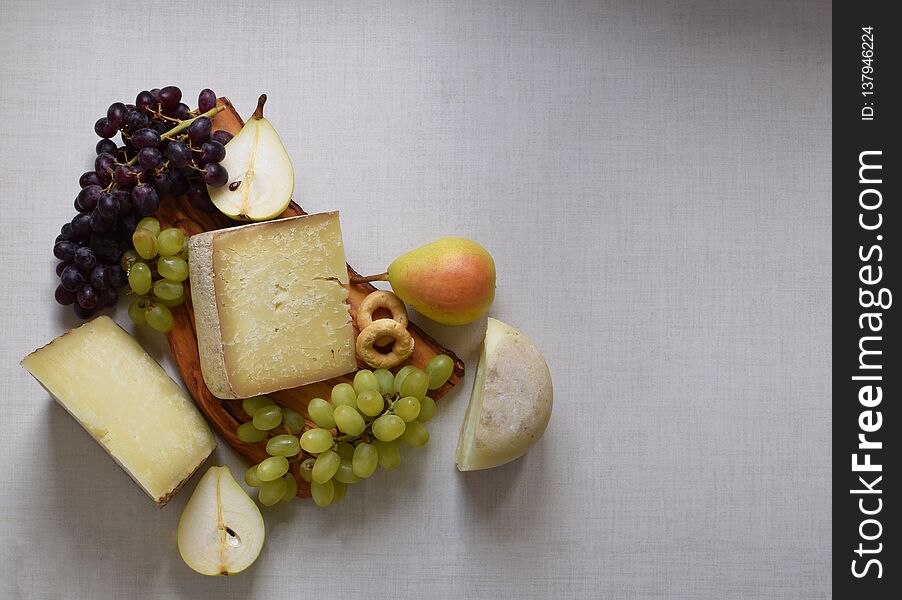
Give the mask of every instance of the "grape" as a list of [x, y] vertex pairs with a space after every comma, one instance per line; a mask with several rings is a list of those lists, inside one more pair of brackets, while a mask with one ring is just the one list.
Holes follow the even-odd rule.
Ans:
[[379, 384], [379, 392], [384, 395], [393, 393], [394, 378], [393, 374], [388, 369], [378, 369], [373, 372]]
[[156, 212], [159, 206], [159, 198], [155, 190], [148, 184], [137, 184], [132, 191], [132, 201], [136, 213], [141, 216], [148, 216]]
[[209, 141], [203, 143], [201, 146], [202, 153], [199, 161], [201, 164], [214, 163], [218, 163], [222, 161], [226, 154], [225, 147], [217, 142]]
[[283, 408], [283, 425], [292, 435], [300, 435], [304, 427], [304, 420], [301, 414], [294, 410], [289, 408]]
[[367, 478], [372, 475], [378, 465], [378, 453], [376, 449], [373, 445], [366, 443], [361, 443], [356, 446], [352, 461], [352, 470], [354, 475], [362, 479]]
[[[186, 239], [180, 251], [176, 256], [176, 257], [181, 259], [185, 261], [189, 261], [189, 246], [188, 239]], [[189, 272], [190, 275], [190, 269]]]
[[404, 379], [402, 383], [399, 387], [399, 392], [402, 397], [407, 396], [412, 396], [418, 398], [424, 397], [427, 391], [428, 385], [428, 375], [422, 370], [417, 368], [409, 373]]
[[95, 158], [95, 174], [103, 181], [108, 181], [115, 165], [115, 159], [112, 154], [104, 152], [99, 155]]
[[378, 454], [379, 465], [383, 468], [388, 470], [392, 470], [398, 467], [401, 459], [399, 450], [395, 442], [385, 442], [377, 439], [372, 442], [377, 450]]
[[146, 127], [136, 131], [132, 134], [131, 141], [134, 148], [139, 150], [146, 148], [157, 148], [161, 141], [160, 133], [151, 128]]
[[156, 218], [150, 217], [146, 217], [140, 220], [136, 229], [144, 229], [148, 231], [155, 237], [159, 234], [161, 230], [161, 226], [159, 222]]
[[434, 400], [431, 397], [427, 396], [420, 399], [420, 411], [417, 419], [423, 423], [427, 422], [434, 417], [436, 410], [436, 405]]
[[215, 108], [217, 99], [216, 95], [210, 88], [206, 88], [200, 92], [198, 99], [198, 110], [203, 113]]
[[[134, 300], [133, 300], [128, 309], [128, 315], [133, 322], [138, 325], [146, 325], [145, 312], [146, 308], [144, 299], [139, 298]], [[239, 439], [240, 437], [240, 427], [239, 425]]]
[[145, 314], [145, 318], [149, 326], [159, 332], [165, 333], [171, 330], [174, 324], [174, 320], [172, 315], [168, 308], [159, 304], [154, 304], [146, 309]]
[[254, 487], [260, 487], [264, 483], [259, 477], [257, 473], [257, 464], [248, 469], [245, 473], [244, 479], [247, 485]]
[[67, 290], [72, 292], [76, 292], [85, 284], [86, 280], [82, 272], [72, 264], [64, 269], [60, 277], [62, 287]]
[[168, 111], [169, 116], [175, 117], [180, 120], [187, 120], [193, 117], [191, 110], [185, 103], [180, 103], [172, 110]]
[[133, 292], [139, 295], [147, 294], [150, 291], [152, 283], [152, 277], [150, 269], [147, 264], [139, 262], [133, 265], [128, 272], [128, 282]]
[[168, 144], [165, 152], [167, 159], [171, 161], [172, 165], [176, 167], [184, 167], [190, 162], [191, 156], [190, 150], [186, 144], [178, 140], [173, 140]]
[[197, 209], [205, 212], [215, 212], [216, 208], [210, 197], [206, 186], [204, 184], [193, 186], [187, 192], [188, 201]]
[[103, 264], [96, 264], [90, 272], [90, 283], [97, 291], [109, 288], [109, 274], [107, 266]]
[[117, 242], [106, 234], [94, 232], [90, 240], [89, 245], [94, 251], [100, 261], [110, 264], [115, 263], [119, 261], [122, 253]]
[[172, 256], [178, 253], [181, 249], [185, 239], [184, 233], [178, 228], [168, 228], [157, 234], [157, 240], [160, 256]]
[[147, 230], [138, 228], [132, 235], [132, 241], [134, 248], [142, 259], [149, 260], [157, 256], [158, 251], [156, 238], [150, 234]]
[[70, 221], [62, 225], [60, 229], [60, 237], [56, 240], [57, 242], [62, 240], [75, 241], [72, 228]]
[[358, 410], [366, 416], [373, 417], [381, 413], [384, 407], [384, 403], [383, 396], [377, 391], [371, 389], [367, 389], [358, 394], [356, 403]]
[[287, 458], [280, 456], [273, 456], [265, 459], [258, 465], [257, 469], [259, 478], [263, 481], [270, 481], [278, 479], [288, 471], [289, 464]]
[[221, 143], [225, 146], [234, 137], [231, 133], [225, 130], [217, 130], [211, 134], [211, 140]]
[[134, 264], [138, 262], [142, 262], [142, 260], [138, 254], [134, 249], [130, 249], [123, 253], [120, 259], [120, 266], [125, 270], [126, 274]]
[[352, 459], [354, 451], [354, 446], [348, 442], [342, 442], [337, 445], [337, 452], [341, 459], [349, 461]]
[[138, 182], [138, 177], [141, 172], [139, 168], [132, 165], [119, 165], [113, 172], [112, 178], [117, 184], [126, 188], [133, 188]]
[[94, 130], [97, 135], [102, 138], [109, 138], [113, 136], [117, 133], [117, 129], [110, 123], [107, 117], [103, 117], [95, 121]]
[[361, 369], [354, 375], [353, 385], [355, 393], [359, 395], [364, 390], [370, 389], [379, 392], [379, 385], [378, 380], [371, 370], [367, 369]]
[[190, 140], [193, 144], [199, 144], [205, 141], [210, 136], [212, 129], [212, 122], [210, 118], [205, 116], [201, 116], [193, 120], [187, 129], [187, 133]]
[[70, 305], [75, 303], [77, 297], [76, 292], [69, 291], [60, 284], [57, 287], [55, 291], [55, 298], [56, 302], [62, 305]]
[[71, 224], [72, 235], [75, 240], [84, 241], [89, 239], [91, 234], [90, 220], [90, 216], [85, 214], [78, 214], [72, 219]]
[[107, 117], [108, 123], [116, 129], [120, 129], [125, 126], [128, 113], [127, 107], [122, 102], [116, 102], [111, 104], [107, 112]]
[[95, 313], [96, 309], [85, 309], [80, 305], [76, 303], [73, 307], [76, 315], [80, 318], [84, 320], [90, 319]]
[[272, 506], [279, 502], [284, 496], [287, 490], [287, 485], [285, 480], [280, 477], [278, 479], [265, 482], [260, 486], [258, 494], [258, 499], [263, 506]]
[[188, 179], [184, 174], [178, 173], [172, 176], [172, 184], [171, 195], [177, 197], [184, 195], [189, 190], [190, 184]]
[[411, 396], [405, 396], [398, 400], [394, 405], [394, 413], [404, 421], [407, 422], [413, 421], [419, 414], [421, 407], [419, 400], [415, 397]]
[[107, 268], [110, 289], [119, 289], [127, 285], [128, 283], [127, 275], [120, 265], [111, 265]]
[[168, 122], [162, 121], [156, 122], [151, 122], [150, 127], [162, 136], [175, 126]]
[[300, 453], [300, 447], [298, 438], [293, 435], [282, 434], [273, 437], [267, 442], [266, 449], [267, 453], [273, 456], [278, 456], [291, 457]]
[[363, 417], [356, 409], [349, 406], [342, 405], [334, 408], [334, 419], [339, 430], [346, 434], [354, 436], [358, 436], [363, 433], [366, 427]]
[[176, 86], [166, 86], [160, 90], [158, 98], [160, 103], [164, 109], [169, 110], [174, 109], [180, 102], [182, 98], [182, 91]]
[[[79, 184], [82, 189], [91, 185], [98, 185], [99, 181], [95, 171], [89, 171], [82, 174], [79, 179]], [[104, 141], [104, 140], [101, 140], [98, 144], [98, 150]], [[98, 152], [99, 154], [103, 152]]]
[[318, 506], [323, 507], [327, 506], [333, 502], [335, 489], [331, 480], [324, 483], [311, 482], [311, 494], [314, 501]]
[[242, 400], [242, 408], [246, 414], [253, 418], [254, 414], [261, 408], [275, 404], [270, 398], [264, 395], [258, 395], [260, 396], [255, 396]]
[[95, 232], [105, 232], [110, 231], [115, 223], [115, 219], [109, 219], [100, 214], [99, 211], [95, 208], [90, 217], [92, 230]]
[[312, 472], [315, 462], [315, 458], [307, 458], [299, 464], [299, 474], [301, 478], [308, 483], [312, 481]]
[[163, 165], [163, 157], [161, 152], [156, 148], [142, 148], [138, 154], [138, 163], [146, 169], [156, 169]]
[[167, 301], [173, 301], [183, 296], [184, 291], [183, 283], [164, 279], [160, 279], [153, 283], [153, 295], [160, 299]]
[[347, 489], [347, 484], [344, 483], [334, 479], [333, 478], [332, 482], [334, 490], [333, 498], [331, 503], [332, 505], [337, 504], [345, 497]]
[[[89, 212], [94, 210], [100, 197], [103, 193], [103, 190], [100, 185], [92, 184], [83, 188], [79, 193], [78, 198], [81, 205], [85, 210], [84, 212]], [[95, 171], [94, 175], [97, 176]]]
[[97, 295], [93, 287], [89, 284], [85, 284], [77, 293], [77, 302], [82, 307], [89, 310], [94, 308], [97, 306], [98, 300]]
[[[125, 222], [124, 218], [128, 215], [132, 215], [133, 209], [130, 191], [122, 189], [117, 189], [112, 192], [112, 194], [118, 202], [119, 206], [119, 216], [121, 217], [120, 222]], [[138, 220], [136, 216], [129, 232], [133, 232]]]
[[373, 435], [378, 439], [382, 441], [389, 442], [398, 438], [405, 430], [405, 422], [399, 416], [391, 414], [384, 414], [376, 419], [373, 423], [372, 427]]
[[341, 459], [337, 453], [331, 450], [326, 450], [319, 455], [315, 461], [312, 473], [312, 482], [324, 483], [330, 480], [334, 476], [340, 465]]
[[246, 422], [238, 426], [237, 431], [237, 436], [240, 441], [247, 443], [254, 443], [259, 442], [267, 438], [268, 434], [266, 431], [262, 431], [253, 426], [253, 422]]
[[218, 163], [208, 163], [202, 172], [202, 177], [205, 183], [213, 187], [220, 187], [226, 184], [228, 180], [228, 173], [226, 169]]
[[79, 247], [77, 243], [67, 240], [63, 240], [55, 243], [53, 252], [55, 256], [61, 260], [73, 260], [75, 254]]
[[106, 219], [114, 219], [119, 213], [119, 201], [117, 197], [111, 193], [104, 193], [99, 200], [96, 209], [100, 215]]
[[281, 478], [285, 481], [286, 485], [286, 490], [283, 497], [281, 501], [285, 503], [289, 502], [295, 498], [297, 494], [297, 482], [293, 475], [288, 473]]
[[425, 426], [418, 419], [407, 423], [405, 431], [397, 438], [400, 442], [413, 447], [421, 447], [426, 445], [429, 440], [429, 433]]
[[56, 273], [58, 277], [61, 276], [64, 269], [72, 264], [72, 261], [61, 261], [57, 264], [56, 269]]
[[95, 152], [97, 155], [101, 154], [105, 152], [115, 156], [117, 151], [116, 143], [109, 139], [104, 138], [98, 141], [95, 147]]
[[98, 298], [98, 305], [103, 308], [114, 306], [118, 301], [119, 295], [116, 289], [111, 287], [102, 288], [97, 290]]
[[159, 97], [160, 89], [158, 88], [153, 88], [150, 90], [150, 94], [152, 95], [155, 102], [159, 103]]
[[426, 366], [425, 370], [428, 377], [428, 389], [433, 390], [438, 389], [447, 382], [453, 372], [454, 366], [453, 360], [448, 355], [440, 354], [433, 357]]
[[400, 386], [403, 381], [413, 370], [417, 369], [417, 367], [410, 365], [406, 365], [397, 372], [394, 377], [393, 391], [396, 393], [400, 393]]
[[320, 428], [313, 428], [304, 432], [300, 439], [300, 445], [304, 451], [313, 454], [317, 454], [325, 451], [331, 447], [333, 443], [333, 437], [330, 431]]
[[172, 179], [170, 174], [165, 171], [158, 171], [151, 176], [150, 183], [159, 196], [164, 196], [170, 193], [172, 188]]
[[342, 459], [338, 469], [333, 478], [345, 484], [351, 484], [359, 482], [360, 478], [355, 475], [353, 471], [352, 460]]
[[263, 431], [268, 431], [278, 426], [282, 420], [282, 412], [280, 407], [276, 405], [268, 405], [259, 409], [254, 413], [253, 420], [254, 426]]
[[188, 278], [189, 272], [187, 262], [180, 258], [171, 256], [163, 256], [158, 260], [157, 267], [159, 275], [169, 280], [177, 282], [181, 282]]
[[144, 112], [151, 112], [157, 108], [157, 101], [154, 96], [150, 91], [144, 90], [139, 93], [136, 98], [135, 103], [137, 110]]
[[307, 411], [312, 421], [319, 427], [326, 429], [331, 429], [335, 427], [335, 422], [333, 416], [333, 409], [331, 405], [322, 398], [314, 398], [308, 403]]
[[127, 131], [136, 132], [141, 129], [148, 128], [150, 124], [150, 120], [146, 114], [136, 111], [130, 111], [127, 117], [126, 124]]
[[356, 406], [356, 394], [353, 387], [349, 384], [345, 383], [341, 383], [334, 386], [331, 392], [331, 400], [334, 407], [342, 406], [343, 405], [352, 407]]

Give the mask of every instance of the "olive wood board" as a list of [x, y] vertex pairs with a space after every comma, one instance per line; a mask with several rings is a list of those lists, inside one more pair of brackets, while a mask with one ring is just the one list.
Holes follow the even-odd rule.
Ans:
[[[173, 309], [174, 327], [168, 334], [169, 344], [180, 374], [189, 392], [217, 434], [252, 465], [266, 458], [265, 443], [246, 443], [237, 438], [237, 427], [252, 418], [243, 411], [240, 400], [225, 400], [213, 396], [204, 383], [200, 363], [193, 310], [189, 294], [185, 304]], [[218, 212], [206, 213], [195, 208], [184, 198], [165, 197], [156, 215], [163, 227], [179, 227], [188, 235], [244, 224], [230, 219]], [[396, 372], [401, 366], [412, 364], [423, 368], [434, 355], [447, 354], [453, 359], [455, 367], [450, 380], [442, 387], [429, 393], [437, 401], [460, 381], [464, 374], [464, 364], [455, 353], [444, 347], [411, 322], [408, 329], [415, 341], [414, 353], [408, 360], [392, 370]], [[302, 413], [309, 423], [306, 407], [309, 401], [316, 397], [329, 398], [331, 389], [336, 383], [353, 381], [353, 373], [321, 382], [269, 394], [279, 405], [292, 408]], [[213, 130], [225, 130], [237, 135], [244, 122], [227, 98], [220, 98], [217, 104], [225, 108], [213, 118]], [[355, 337], [359, 332], [356, 325], [357, 307], [368, 294], [377, 289], [368, 283], [349, 284], [349, 311], [355, 323]], [[303, 453], [291, 460], [291, 470], [298, 482], [298, 497], [310, 497], [309, 484], [298, 477], [298, 463], [307, 456]], [[279, 218], [308, 214], [294, 201]], [[348, 264], [349, 277], [359, 277], [358, 273]], [[368, 367], [358, 359], [358, 369]], [[273, 433], [286, 433], [281, 426]], [[322, 207], [331, 210], [341, 207]]]

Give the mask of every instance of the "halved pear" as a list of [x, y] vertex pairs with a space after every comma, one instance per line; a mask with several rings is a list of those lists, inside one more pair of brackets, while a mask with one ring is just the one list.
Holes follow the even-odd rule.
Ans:
[[268, 120], [263, 117], [263, 107], [267, 98], [265, 94], [260, 96], [256, 110], [237, 135], [226, 144], [226, 155], [221, 163], [229, 175], [228, 183], [220, 187], [207, 187], [212, 202], [221, 212], [233, 219], [244, 221], [260, 221], [276, 218], [287, 208], [293, 192], [294, 176], [292, 164], [279, 135]]
[[534, 344], [520, 331], [493, 318], [489, 318], [472, 394], [461, 430], [456, 453], [456, 464], [461, 472], [501, 466], [522, 456], [544, 433], [552, 412], [553, 394], [551, 374], [542, 355]]
[[202, 477], [185, 507], [180, 519], [178, 529], [178, 544], [181, 557], [189, 567], [200, 574], [213, 576], [237, 574], [253, 564], [262, 549], [265, 537], [264, 521], [258, 507], [233, 477], [228, 466], [212, 466]]

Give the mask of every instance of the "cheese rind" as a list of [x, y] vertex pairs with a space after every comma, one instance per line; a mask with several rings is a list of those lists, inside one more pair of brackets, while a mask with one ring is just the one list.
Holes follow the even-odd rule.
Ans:
[[209, 427], [189, 397], [155, 360], [147, 354], [135, 340], [108, 317], [102, 316], [74, 329], [27, 356], [21, 364], [82, 426], [159, 506], [164, 505], [215, 449], [215, 439]]
[[191, 237], [189, 262], [191, 289], [202, 371], [206, 385], [214, 396], [227, 399], [243, 398], [300, 386], [345, 374], [356, 369], [353, 326], [348, 306], [348, 276], [337, 212], [294, 217], [203, 233]]

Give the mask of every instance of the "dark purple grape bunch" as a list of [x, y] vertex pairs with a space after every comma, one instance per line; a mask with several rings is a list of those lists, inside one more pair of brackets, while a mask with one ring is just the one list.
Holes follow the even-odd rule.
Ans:
[[[228, 173], [220, 163], [226, 155], [225, 146], [233, 136], [224, 130], [212, 132], [212, 121], [208, 113], [216, 107], [217, 97], [211, 89], [204, 89], [198, 96], [198, 110], [192, 111], [182, 100], [182, 91], [174, 85], [139, 93], [133, 104], [113, 103], [93, 127], [100, 139], [97, 143], [94, 169], [81, 175], [79, 182], [81, 189], [75, 200], [76, 216], [63, 226], [54, 246], [54, 255], [61, 260], [56, 269], [61, 281], [56, 290], [56, 300], [62, 305], [73, 305], [78, 316], [87, 320], [99, 310], [116, 304], [119, 289], [127, 284], [127, 274], [120, 264], [121, 255], [131, 247], [131, 237], [140, 219], [157, 213], [162, 196], [185, 196], [195, 208], [209, 212], [215, 211], [206, 186], [223, 186], [228, 180]], [[112, 140], [118, 133], [121, 143]]]

